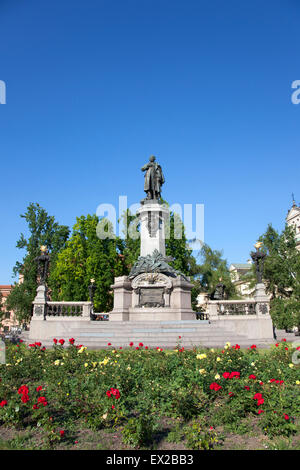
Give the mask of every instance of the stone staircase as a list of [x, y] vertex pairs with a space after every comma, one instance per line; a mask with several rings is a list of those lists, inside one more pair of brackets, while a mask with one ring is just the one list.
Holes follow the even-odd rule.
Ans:
[[[63, 336], [66, 342], [72, 337], [76, 340], [75, 344], [81, 344], [91, 349], [103, 349], [107, 348], [109, 343], [116, 348], [128, 348], [130, 342], [133, 342], [135, 348], [141, 342], [150, 348], [160, 347], [164, 349], [173, 349], [179, 344], [187, 349], [195, 347], [214, 347], [222, 348], [228, 340], [233, 345], [238, 344], [243, 348], [247, 348], [253, 344], [259, 347], [268, 347], [276, 341], [264, 340], [259, 341], [249, 338], [245, 335], [238, 334], [220, 328], [204, 320], [183, 320], [177, 321], [138, 322], [116, 322], [102, 321], [94, 322], [88, 321], [76, 327], [70, 327], [67, 332], [67, 335]], [[50, 346], [53, 344], [53, 337], [49, 338], [47, 341], [43, 341], [43, 345]], [[23, 338], [26, 343], [37, 341], [40, 339], [28, 339], [28, 333]]]

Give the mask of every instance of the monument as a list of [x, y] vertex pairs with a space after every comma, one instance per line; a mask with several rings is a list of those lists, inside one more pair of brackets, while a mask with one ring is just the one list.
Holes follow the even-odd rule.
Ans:
[[193, 286], [188, 278], [170, 266], [171, 259], [166, 256], [165, 247], [166, 227], [169, 222], [170, 215], [168, 207], [161, 202], [161, 188], [165, 181], [161, 166], [156, 162], [155, 156], [150, 156], [148, 163], [141, 168], [144, 173], [144, 190], [147, 196], [142, 201], [137, 213], [140, 223], [140, 256], [132, 268], [128, 276], [116, 277], [112, 288], [114, 292], [114, 307], [109, 316], [110, 321], [130, 321], [195, 320], [195, 315], [191, 306], [191, 290]]

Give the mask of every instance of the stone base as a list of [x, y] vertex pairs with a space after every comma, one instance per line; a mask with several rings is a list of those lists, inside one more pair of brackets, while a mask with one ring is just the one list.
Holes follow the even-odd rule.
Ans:
[[142, 322], [149, 321], [167, 321], [190, 320], [196, 320], [195, 312], [191, 309], [187, 309], [163, 308], [148, 308], [129, 308], [127, 312], [113, 310], [109, 315], [109, 321], [138, 321]]
[[[195, 320], [196, 316], [191, 307], [191, 294], [192, 284], [181, 276], [179, 275], [175, 277], [167, 276], [162, 273], [144, 273], [137, 276], [131, 282], [127, 276], [115, 278], [115, 282], [112, 288], [114, 291], [114, 308], [109, 314], [109, 321], [146, 321]], [[157, 298], [157, 304], [153, 294], [156, 290], [161, 293]], [[145, 296], [145, 292], [149, 292], [149, 297]]]

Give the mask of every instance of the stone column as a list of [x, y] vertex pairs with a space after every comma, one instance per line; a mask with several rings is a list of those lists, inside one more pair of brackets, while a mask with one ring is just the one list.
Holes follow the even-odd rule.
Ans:
[[256, 303], [256, 314], [259, 316], [269, 316], [269, 309], [270, 299], [268, 295], [267, 295], [265, 291], [265, 287], [264, 283], [257, 283], [255, 287], [254, 299]]
[[159, 251], [165, 257], [165, 232], [166, 226], [169, 222], [169, 211], [167, 207], [159, 203], [155, 200], [150, 200], [144, 202], [144, 203], [137, 212], [140, 219], [141, 247], [140, 256], [152, 255], [155, 249]]
[[208, 317], [210, 322], [213, 322], [218, 321], [218, 313], [219, 301], [215, 301], [211, 300], [208, 303]]
[[37, 293], [35, 298], [33, 302], [33, 318], [41, 320], [46, 319], [45, 315], [46, 311], [47, 297], [47, 287], [44, 285], [39, 285], [37, 289]]
[[132, 305], [132, 289], [131, 282], [127, 276], [115, 277], [115, 282], [111, 287], [114, 292], [114, 306], [113, 310], [109, 314], [109, 321], [129, 321], [129, 309]]

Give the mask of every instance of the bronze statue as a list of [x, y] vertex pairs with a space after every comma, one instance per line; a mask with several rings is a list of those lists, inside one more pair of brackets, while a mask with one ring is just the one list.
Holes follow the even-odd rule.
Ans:
[[155, 161], [156, 157], [152, 155], [149, 159], [149, 163], [148, 163], [141, 168], [141, 171], [146, 171], [145, 175], [144, 190], [147, 195], [146, 200], [159, 200], [161, 196], [161, 187], [165, 181], [161, 166]]

